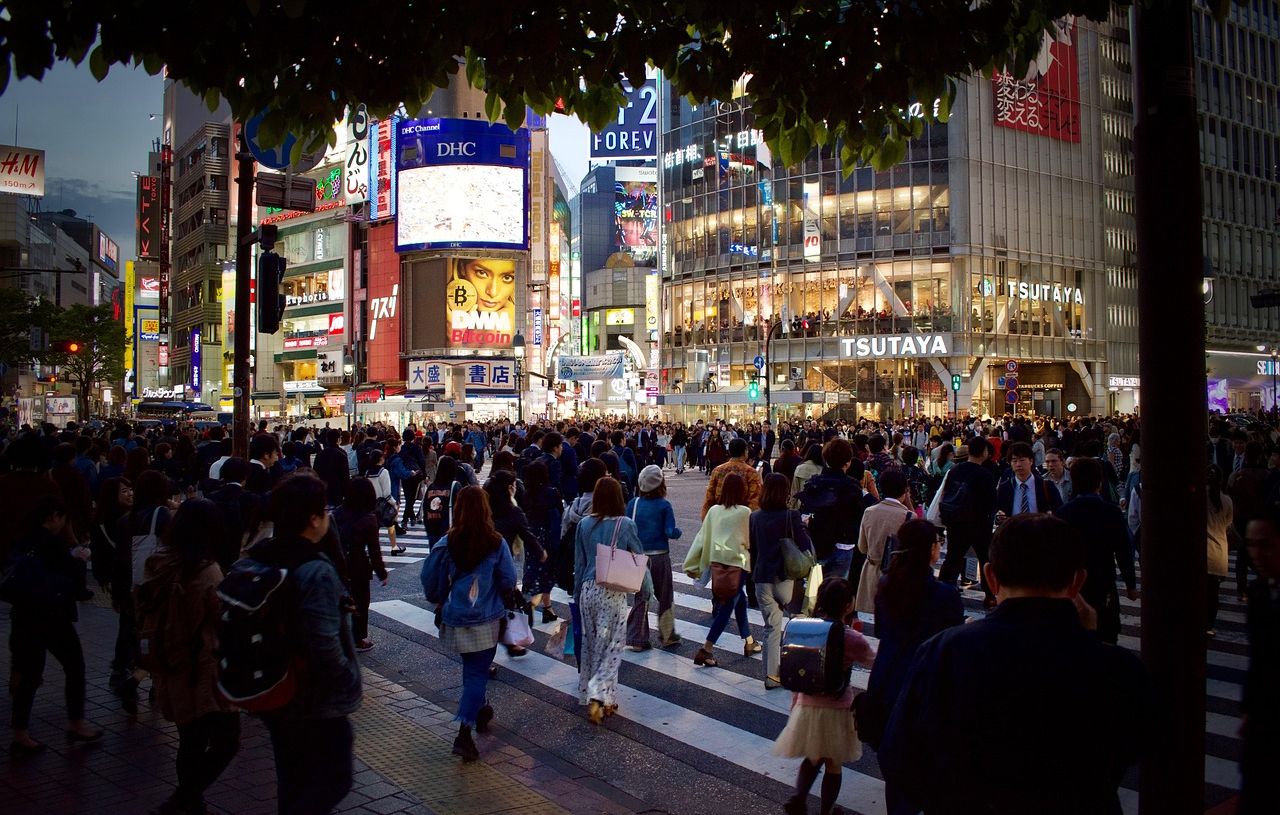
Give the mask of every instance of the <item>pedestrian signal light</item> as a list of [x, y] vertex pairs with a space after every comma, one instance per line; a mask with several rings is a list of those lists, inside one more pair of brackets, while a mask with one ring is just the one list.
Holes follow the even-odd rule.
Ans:
[[385, 401], [386, 397], [386, 390], [384, 386], [379, 386], [379, 399]]
[[961, 376], [958, 374], [952, 374], [952, 390], [958, 392], [961, 388]]
[[759, 398], [759, 383], [757, 379], [753, 378], [749, 383], [748, 388], [748, 394], [750, 399], [754, 400]]

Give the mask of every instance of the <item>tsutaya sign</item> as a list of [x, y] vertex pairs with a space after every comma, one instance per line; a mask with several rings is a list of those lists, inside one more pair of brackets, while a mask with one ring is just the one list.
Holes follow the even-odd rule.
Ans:
[[1010, 281], [1006, 283], [1008, 297], [1036, 301], [1049, 301], [1059, 303], [1068, 303], [1083, 304], [1082, 290], [1078, 288], [1047, 283], [1031, 283]]
[[952, 336], [948, 334], [901, 334], [899, 335], [883, 335], [863, 336], [841, 339], [841, 353], [843, 357], [860, 359], [869, 358], [922, 357], [950, 356], [952, 348]]

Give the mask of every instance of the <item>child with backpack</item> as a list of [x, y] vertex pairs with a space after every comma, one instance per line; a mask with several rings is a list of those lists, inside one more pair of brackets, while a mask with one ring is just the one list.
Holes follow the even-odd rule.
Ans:
[[[841, 768], [844, 763], [858, 760], [862, 753], [851, 709], [855, 692], [849, 682], [850, 670], [855, 663], [869, 669], [876, 655], [867, 640], [855, 629], [847, 625], [854, 615], [854, 591], [848, 580], [834, 577], [824, 580], [818, 590], [814, 613], [821, 619], [840, 627], [843, 637], [829, 637], [826, 658], [839, 666], [838, 670], [828, 671], [822, 693], [793, 691], [793, 700], [787, 723], [772, 748], [775, 755], [802, 759], [797, 776], [794, 795], [784, 804], [784, 811], [790, 815], [802, 815], [807, 812], [808, 794], [821, 768], [826, 769], [821, 788], [821, 814], [828, 815], [832, 812], [842, 783]], [[787, 662], [791, 654], [784, 644], [781, 670], [784, 687], [795, 687]]]

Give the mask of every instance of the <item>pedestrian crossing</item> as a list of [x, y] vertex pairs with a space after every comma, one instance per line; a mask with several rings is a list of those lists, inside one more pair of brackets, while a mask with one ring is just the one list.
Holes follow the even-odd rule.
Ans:
[[[785, 724], [791, 694], [783, 690], [765, 691], [761, 656], [742, 657], [743, 643], [733, 622], [717, 642], [718, 668], [700, 668], [693, 665], [693, 655], [706, 638], [710, 623], [710, 592], [682, 573], [674, 573], [676, 630], [684, 642], [677, 648], [625, 653], [620, 682], [619, 717], [767, 778], [791, 784], [796, 763], [772, 756], [772, 740]], [[1223, 592], [1217, 639], [1210, 641], [1208, 652], [1205, 777], [1212, 798], [1223, 800], [1239, 787], [1239, 703], [1247, 660], [1243, 643], [1244, 609], [1235, 596]], [[498, 663], [550, 691], [577, 699], [577, 673], [572, 657], [561, 662], [540, 652], [559, 622], [535, 625], [537, 643], [524, 658], [511, 659], [500, 648]], [[840, 803], [851, 811], [870, 815], [884, 811], [883, 784], [875, 757], [868, 748], [863, 758], [846, 768]], [[375, 619], [394, 622], [432, 638], [439, 636], [425, 601], [388, 600], [371, 604]], [[421, 561], [428, 553], [425, 535], [418, 526], [397, 539], [409, 551], [386, 559], [389, 568], [402, 568]], [[1138, 650], [1140, 602], [1123, 601], [1121, 646]], [[963, 592], [967, 616], [984, 617], [981, 592]], [[568, 595], [557, 587], [551, 597], [559, 617], [569, 619]], [[1137, 812], [1137, 791], [1127, 788], [1120, 791], [1125, 812]], [[763, 635], [761, 614], [752, 608], [748, 616], [753, 635], [759, 640]], [[876, 646], [873, 617], [863, 614], [868, 640]], [[854, 670], [853, 685], [865, 689], [869, 672]], [[656, 635], [657, 615], [651, 612], [650, 623]]]

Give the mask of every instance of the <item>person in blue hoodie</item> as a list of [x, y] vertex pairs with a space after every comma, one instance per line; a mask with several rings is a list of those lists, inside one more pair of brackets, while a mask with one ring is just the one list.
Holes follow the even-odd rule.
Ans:
[[[669, 551], [669, 539], [681, 539], [682, 531], [676, 526], [673, 509], [666, 497], [667, 490], [662, 468], [656, 465], [647, 465], [638, 477], [639, 496], [630, 500], [625, 513], [635, 524], [644, 553], [648, 558], [648, 566], [658, 607], [659, 645], [663, 648], [675, 647], [682, 639], [675, 632], [673, 585]], [[627, 646], [642, 651], [651, 648], [647, 603], [638, 594], [633, 603], [627, 622]]]
[[460, 724], [452, 752], [466, 762], [477, 761], [479, 754], [471, 731], [485, 732], [495, 713], [486, 700], [486, 686], [500, 636], [500, 623], [505, 614], [504, 597], [516, 587], [516, 571], [509, 547], [494, 526], [488, 498], [484, 489], [468, 485], [459, 491], [453, 512], [453, 523], [442, 542], [437, 544], [424, 569], [423, 584], [428, 601], [440, 602], [441, 642], [447, 650], [460, 654], [462, 659], [463, 689], [455, 721]]

